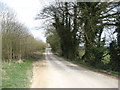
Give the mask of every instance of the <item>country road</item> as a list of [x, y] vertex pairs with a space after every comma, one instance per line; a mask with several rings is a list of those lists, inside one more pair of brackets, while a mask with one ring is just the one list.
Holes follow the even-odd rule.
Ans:
[[33, 78], [31, 88], [118, 88], [118, 80], [115, 78], [109, 77], [111, 76], [104, 75], [100, 73], [92, 71], [87, 69], [71, 63], [60, 58], [56, 56], [51, 53], [50, 48], [47, 48], [45, 54], [46, 60], [40, 61], [38, 61], [34, 63], [33, 72]]

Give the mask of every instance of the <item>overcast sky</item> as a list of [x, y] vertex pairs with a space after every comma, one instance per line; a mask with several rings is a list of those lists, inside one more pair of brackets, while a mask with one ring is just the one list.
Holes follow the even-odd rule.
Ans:
[[43, 40], [45, 43], [44, 30], [42, 29], [36, 30], [35, 27], [41, 27], [43, 23], [43, 21], [41, 20], [37, 20], [33, 19], [36, 17], [36, 13], [37, 14], [42, 10], [44, 6], [49, 5], [50, 0], [0, 0], [0, 1], [4, 3], [9, 7], [15, 10], [15, 11], [17, 15], [18, 20], [23, 23], [28, 27], [30, 31], [34, 36], [36, 38]]
[[[43, 21], [41, 20], [35, 20], [36, 14], [38, 14], [44, 7], [45, 6], [49, 5], [51, 2], [56, 1], [54, 0], [0, 0], [2, 2], [6, 4], [7, 4], [7, 6], [15, 10], [16, 14], [17, 14], [17, 18], [18, 18], [20, 22], [24, 23], [29, 29], [31, 33], [32, 33], [34, 37], [44, 41], [45, 42], [46, 40], [44, 34], [44, 30], [41, 28], [38, 30], [37, 31], [35, 27], [42, 27], [43, 23]], [[107, 36], [107, 38], [108, 42], [110, 37], [108, 37], [109, 35], [108, 36], [106, 32], [103, 32], [102, 35], [102, 37]], [[116, 33], [114, 36], [116, 37]]]

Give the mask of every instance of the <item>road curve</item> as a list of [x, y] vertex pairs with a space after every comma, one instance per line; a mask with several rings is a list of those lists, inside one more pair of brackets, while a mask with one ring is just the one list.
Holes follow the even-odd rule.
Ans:
[[51, 53], [50, 48], [47, 48], [46, 50], [45, 57], [46, 55], [46, 60], [36, 62], [35, 66], [33, 68], [33, 81], [31, 87], [32, 88], [118, 88], [118, 80], [114, 78], [104, 75], [100, 73], [95, 72], [79, 66], [77, 65], [64, 60], [56, 56]]

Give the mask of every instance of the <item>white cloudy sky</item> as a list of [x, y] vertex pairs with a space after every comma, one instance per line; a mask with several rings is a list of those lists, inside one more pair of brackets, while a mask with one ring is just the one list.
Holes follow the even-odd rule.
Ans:
[[17, 14], [17, 18], [18, 18], [20, 22], [24, 23], [30, 30], [32, 34], [33, 34], [35, 38], [38, 38], [44, 41], [45, 43], [44, 30], [42, 29], [36, 30], [35, 27], [39, 27], [37, 26], [41, 27], [43, 23], [43, 21], [41, 20], [37, 20], [33, 19], [35, 18], [37, 13], [38, 13], [42, 10], [45, 5], [49, 5], [50, 0], [0, 0], [2, 2], [6, 4], [7, 4], [7, 6], [15, 10], [16, 14]]

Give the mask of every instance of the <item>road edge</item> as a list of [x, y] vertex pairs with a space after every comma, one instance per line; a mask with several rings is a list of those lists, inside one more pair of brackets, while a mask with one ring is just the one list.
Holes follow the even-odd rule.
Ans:
[[54, 56], [60, 58], [62, 60], [67, 61], [74, 64], [87, 69], [91, 70], [95, 72], [97, 72], [104, 75], [109, 76], [113, 78], [119, 79], [120, 75], [113, 74], [110, 72], [108, 72], [104, 70], [99, 70], [89, 67], [88, 67], [84, 65], [73, 62], [64, 58], [57, 55], [53, 53]]

